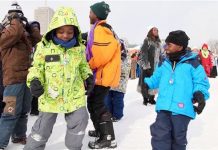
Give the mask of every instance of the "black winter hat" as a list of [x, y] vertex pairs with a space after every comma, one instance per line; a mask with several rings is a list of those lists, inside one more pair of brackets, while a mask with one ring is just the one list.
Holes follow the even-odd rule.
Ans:
[[91, 9], [97, 17], [101, 20], [105, 20], [107, 17], [110, 11], [109, 5], [103, 1], [101, 2], [96, 3], [89, 7], [91, 8]]
[[172, 43], [180, 46], [184, 46], [182, 47], [185, 48], [188, 46], [188, 42], [190, 38], [189, 38], [185, 32], [181, 30], [178, 30], [170, 32], [165, 41], [167, 43]]
[[15, 12], [23, 14], [21, 6], [15, 1], [16, 2], [12, 2], [11, 7], [8, 11], [8, 13]]

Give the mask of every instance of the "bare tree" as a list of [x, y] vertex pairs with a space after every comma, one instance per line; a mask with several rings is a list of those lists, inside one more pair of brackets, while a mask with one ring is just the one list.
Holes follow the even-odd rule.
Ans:
[[210, 45], [210, 50], [217, 55], [218, 55], [218, 40], [212, 40], [208, 41], [208, 43], [209, 47]]

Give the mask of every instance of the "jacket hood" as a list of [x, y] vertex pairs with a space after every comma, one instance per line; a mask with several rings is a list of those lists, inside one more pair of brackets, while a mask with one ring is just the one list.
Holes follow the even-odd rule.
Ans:
[[185, 50], [188, 51], [186, 53], [181, 60], [181, 62], [183, 62], [187, 60], [194, 59], [198, 56], [198, 55], [189, 50]]
[[52, 18], [47, 31], [44, 35], [42, 41], [47, 42], [51, 39], [51, 35], [52, 31], [62, 26], [67, 25], [73, 25], [75, 28], [75, 35], [77, 39], [77, 40], [80, 44], [82, 41], [81, 32], [77, 18], [75, 13], [73, 9], [74, 8], [68, 7], [59, 7], [55, 12], [54, 16]]

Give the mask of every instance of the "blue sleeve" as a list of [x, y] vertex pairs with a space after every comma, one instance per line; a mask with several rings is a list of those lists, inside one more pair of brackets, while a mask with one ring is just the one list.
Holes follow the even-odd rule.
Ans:
[[208, 99], [210, 95], [209, 96], [209, 91], [208, 91], [210, 87], [209, 81], [207, 76], [202, 65], [200, 65], [196, 68], [193, 68], [193, 82], [194, 86], [193, 93], [197, 91], [201, 91], [204, 95], [206, 101]]
[[154, 72], [152, 76], [149, 78], [144, 78], [144, 83], [146, 83], [149, 87], [149, 89], [157, 89], [159, 86], [159, 84], [162, 72], [162, 65], [159, 67], [158, 65]]

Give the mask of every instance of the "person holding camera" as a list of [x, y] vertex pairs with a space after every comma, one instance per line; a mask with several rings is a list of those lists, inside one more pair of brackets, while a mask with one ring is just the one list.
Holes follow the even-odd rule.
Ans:
[[0, 53], [2, 62], [3, 78], [3, 84], [5, 88], [4, 90], [3, 97], [4, 106], [2, 115], [0, 119], [0, 149], [4, 149], [8, 145], [10, 137], [11, 137], [13, 143], [26, 144], [26, 136], [28, 115], [31, 105], [31, 96], [30, 91], [26, 84], [27, 73], [31, 63], [30, 56], [32, 49], [30, 38], [32, 35], [31, 33], [27, 32], [28, 28], [28, 23], [27, 19], [24, 15], [20, 6], [16, 2], [12, 3], [11, 8], [1, 23], [4, 27], [1, 34], [0, 41]]
[[[1, 113], [2, 115], [4, 105], [3, 100], [3, 91], [4, 89], [2, 81], [2, 66], [1, 57], [0, 59], [0, 119], [1, 117]], [[1, 33], [4, 28], [2, 24], [0, 22], [0, 36], [1, 38]]]

